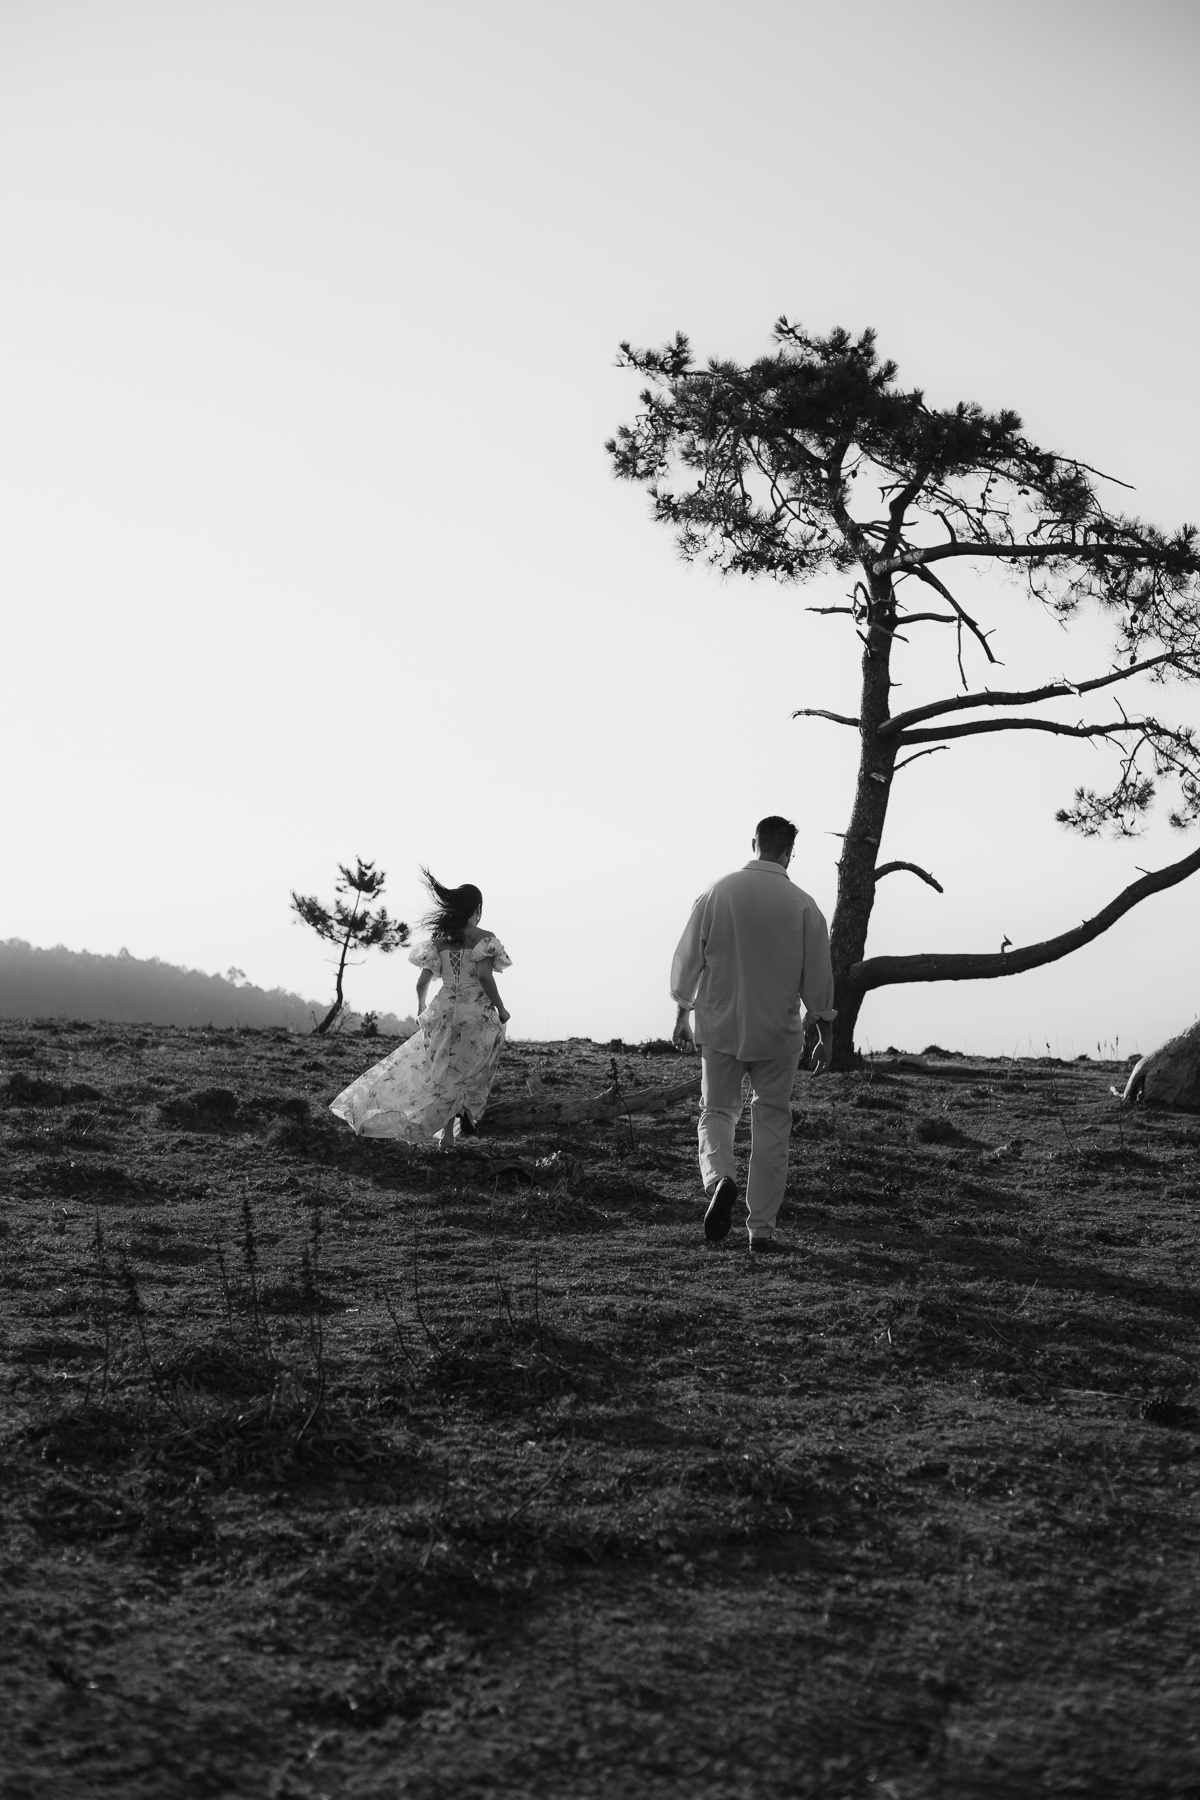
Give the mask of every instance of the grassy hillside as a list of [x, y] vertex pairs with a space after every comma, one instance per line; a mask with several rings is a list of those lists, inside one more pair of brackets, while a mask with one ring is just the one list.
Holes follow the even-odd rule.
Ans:
[[[236, 976], [210, 975], [153, 959], [137, 959], [123, 951], [114, 956], [71, 951], [61, 946], [44, 950], [16, 938], [0, 942], [0, 1018], [56, 1018], [184, 1026], [285, 1026], [296, 1031], [309, 1031], [328, 1007], [281, 989], [264, 990]], [[386, 1014], [380, 1028], [403, 1032], [412, 1025]]]
[[[782, 1222], [795, 1254], [752, 1261], [739, 1228], [717, 1248], [701, 1236], [692, 1111], [476, 1140], [445, 1156], [356, 1140], [326, 1111], [331, 1094], [389, 1047], [248, 1032], [0, 1027], [0, 1133], [4, 1149], [0, 1642], [8, 1785], [13, 1800], [182, 1800], [202, 1796], [440, 1800], [476, 1795], [711, 1800], [911, 1800], [1079, 1793], [1096, 1800], [1195, 1795], [1200, 1779], [1200, 1389], [1196, 1214], [1200, 1121], [1116, 1110], [1117, 1066], [887, 1057], [853, 1075], [797, 1080], [793, 1173]], [[533, 1075], [559, 1095], [606, 1085], [615, 1052], [575, 1041], [507, 1047], [501, 1085], [515, 1096]], [[678, 1077], [678, 1063], [616, 1050], [622, 1088]]]

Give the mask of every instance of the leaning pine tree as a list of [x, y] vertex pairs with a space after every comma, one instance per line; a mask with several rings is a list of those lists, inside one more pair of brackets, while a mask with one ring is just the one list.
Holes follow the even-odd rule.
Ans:
[[[648, 487], [656, 519], [674, 529], [685, 559], [704, 558], [726, 573], [763, 574], [797, 584], [832, 571], [853, 577], [846, 605], [812, 610], [846, 615], [861, 649], [861, 698], [858, 718], [807, 706], [802, 713], [856, 730], [861, 747], [854, 803], [843, 845], [831, 936], [838, 1009], [831, 1066], [849, 1066], [859, 1010], [869, 990], [891, 984], [1009, 976], [1055, 960], [1097, 937], [1137, 903], [1200, 870], [1200, 850], [1132, 883], [1088, 920], [1044, 942], [999, 953], [864, 956], [878, 880], [903, 869], [939, 886], [915, 863], [878, 860], [895, 774], [919, 757], [969, 735], [1019, 730], [1106, 741], [1118, 752], [1114, 784], [1106, 793], [1080, 787], [1057, 819], [1085, 836], [1134, 833], [1163, 779], [1176, 786], [1171, 825], [1182, 830], [1200, 817], [1200, 751], [1191, 728], [1115, 702], [1097, 722], [1062, 723], [1043, 704], [1117, 687], [1130, 679], [1200, 681], [1200, 550], [1193, 526], [1169, 535], [1101, 503], [1097, 470], [1031, 444], [1014, 412], [987, 413], [974, 403], [940, 411], [895, 384], [896, 365], [878, 360], [873, 332], [815, 337], [782, 319], [775, 326], [776, 352], [745, 367], [717, 360], [696, 368], [684, 335], [657, 352], [622, 346], [622, 363], [649, 379], [638, 416], [607, 444], [618, 475]], [[995, 664], [991, 636], [952, 592], [953, 570], [963, 562], [1017, 571], [1034, 597], [1065, 625], [1091, 604], [1111, 619], [1115, 643], [1111, 667], [1021, 691], [1004, 691], [968, 683], [965, 652]], [[951, 634], [962, 691], [906, 711], [891, 711], [893, 647], [929, 625]]]
[[388, 954], [408, 941], [409, 925], [391, 919], [383, 906], [373, 911], [370, 903], [381, 896], [385, 883], [385, 872], [375, 870], [374, 864], [357, 857], [354, 871], [340, 864], [334, 905], [330, 909], [315, 897], [291, 893], [292, 910], [324, 941], [337, 947], [335, 999], [328, 1012], [314, 1028], [317, 1035], [327, 1034], [344, 1008], [344, 974], [351, 951], [377, 948]]

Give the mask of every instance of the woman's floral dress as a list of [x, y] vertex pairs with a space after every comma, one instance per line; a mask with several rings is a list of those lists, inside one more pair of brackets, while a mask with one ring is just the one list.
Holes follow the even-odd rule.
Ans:
[[360, 1135], [429, 1144], [465, 1110], [475, 1122], [481, 1118], [501, 1054], [506, 1032], [479, 981], [478, 965], [490, 959], [496, 973], [511, 966], [511, 961], [496, 937], [486, 935], [472, 946], [449, 946], [430, 941], [412, 950], [409, 961], [441, 977], [442, 985], [419, 1016], [417, 1032], [383, 1061], [371, 1068], [338, 1095], [330, 1107]]

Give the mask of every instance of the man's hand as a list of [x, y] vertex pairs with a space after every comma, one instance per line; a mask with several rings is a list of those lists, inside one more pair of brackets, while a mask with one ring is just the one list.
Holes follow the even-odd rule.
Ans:
[[695, 1047], [694, 1033], [686, 1010], [680, 1009], [678, 1013], [671, 1040], [676, 1049], [685, 1052], [694, 1051]]
[[830, 1043], [822, 1037], [819, 1037], [812, 1050], [811, 1061], [811, 1067], [814, 1075], [819, 1075], [827, 1072], [830, 1056]]

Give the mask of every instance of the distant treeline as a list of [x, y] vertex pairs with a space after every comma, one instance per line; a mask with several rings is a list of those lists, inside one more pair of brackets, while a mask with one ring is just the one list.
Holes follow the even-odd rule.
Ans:
[[[308, 1032], [328, 1008], [281, 989], [264, 990], [245, 981], [235, 969], [223, 977], [175, 966], [155, 958], [139, 959], [122, 950], [116, 956], [77, 952], [59, 946], [44, 950], [19, 939], [0, 940], [0, 1017], [21, 1018], [58, 1017], [116, 1022], [203, 1026], [280, 1026]], [[385, 1013], [378, 1018], [378, 1030], [385, 1035], [408, 1035], [415, 1023]], [[360, 1015], [348, 1014], [343, 1029], [357, 1029]]]

